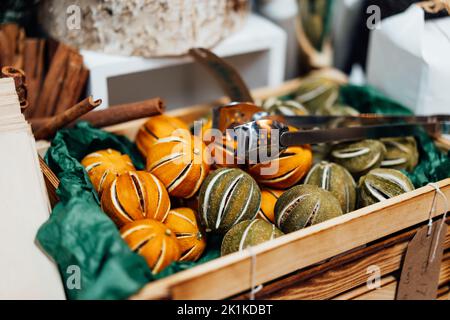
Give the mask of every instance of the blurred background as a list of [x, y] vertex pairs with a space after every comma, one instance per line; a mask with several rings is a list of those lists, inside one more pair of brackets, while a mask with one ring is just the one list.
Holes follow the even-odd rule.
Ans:
[[[420, 101], [428, 98], [416, 95], [418, 91], [435, 92], [441, 91], [438, 87], [424, 88], [424, 83], [434, 85], [448, 78], [450, 73], [445, 64], [433, 67], [436, 59], [428, 57], [426, 51], [439, 51], [449, 55], [449, 18], [444, 6], [433, 9], [433, 0], [426, 12], [413, 4], [421, 1], [411, 0], [241, 0], [188, 1], [172, 0], [162, 1], [109, 0], [2, 0], [0, 4], [0, 23], [16, 23], [23, 27], [27, 38], [44, 37], [75, 47], [80, 53], [89, 72], [86, 90], [104, 100], [104, 107], [159, 96], [166, 98], [170, 109], [212, 100], [223, 95], [220, 89], [203, 69], [185, 55], [189, 47], [205, 47], [210, 48], [237, 68], [250, 88], [276, 86], [287, 80], [302, 76], [313, 70], [324, 68], [335, 68], [348, 75], [351, 83], [371, 85], [398, 100], [416, 111], [427, 112]], [[439, 96], [437, 100], [440, 106], [449, 101]], [[52, 55], [51, 45], [47, 45], [45, 51]], [[415, 72], [416, 82], [410, 79], [411, 72]], [[384, 27], [383, 20], [395, 20]], [[395, 83], [391, 85], [388, 79], [395, 79]], [[413, 44], [411, 38], [418, 38]]]

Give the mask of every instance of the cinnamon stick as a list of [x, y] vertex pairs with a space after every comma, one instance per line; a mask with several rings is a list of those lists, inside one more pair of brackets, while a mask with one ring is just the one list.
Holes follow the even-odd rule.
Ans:
[[5, 33], [11, 46], [11, 51], [15, 53], [16, 51], [17, 44], [16, 40], [19, 36], [20, 31], [20, 27], [16, 24], [12, 23], [5, 23], [7, 24], [2, 24], [1, 28]]
[[85, 90], [87, 86], [87, 84], [89, 77], [90, 72], [89, 71], [85, 66], [84, 64], [83, 64], [79, 74], [78, 83], [74, 91], [74, 96], [77, 97], [76, 102], [81, 97]]
[[27, 79], [28, 95], [29, 107], [25, 113], [26, 118], [32, 117], [36, 112], [37, 105], [39, 96], [41, 89], [43, 79], [44, 65], [45, 64], [44, 57], [45, 40], [33, 38], [30, 38], [25, 40], [24, 59], [24, 69]]
[[66, 77], [67, 62], [70, 53], [72, 49], [64, 44], [60, 44], [57, 49], [52, 61], [44, 82], [39, 99], [35, 115], [37, 117], [44, 117], [53, 115], [59, 98], [61, 93], [65, 75]]
[[83, 115], [87, 113], [97, 107], [102, 103], [101, 99], [97, 100], [93, 100], [92, 95], [72, 107], [59, 114], [49, 118], [45, 121], [44, 125], [35, 132], [35, 136], [36, 140], [42, 139], [46, 139], [53, 136], [56, 132], [58, 130], [69, 124]]
[[46, 48], [45, 53], [46, 51], [45, 58], [45, 63], [48, 67], [50, 65], [55, 55], [60, 44], [61, 43], [52, 38], [48, 38], [50, 39], [46, 39]]
[[21, 69], [25, 68], [24, 67], [24, 59], [25, 39], [26, 39], [25, 32], [23, 28], [20, 28], [17, 36], [16, 43], [16, 48], [15, 57], [13, 63], [13, 67]]
[[[79, 101], [81, 90], [79, 87], [84, 87], [85, 82], [87, 79], [82, 75], [84, 66], [83, 65], [83, 59], [81, 55], [76, 52], [70, 52], [67, 63], [66, 75], [62, 87], [62, 93], [56, 105], [54, 113], [55, 114], [62, 112]], [[81, 76], [84, 79], [80, 79]]]
[[6, 66], [1, 69], [1, 73], [0, 78], [13, 78], [14, 80], [15, 85], [17, 94], [18, 94], [20, 106], [21, 106], [22, 110], [26, 109], [28, 107], [27, 94], [27, 87], [25, 81], [25, 74], [23, 70], [16, 68], [8, 66]]
[[13, 45], [9, 40], [8, 36], [6, 34], [3, 30], [0, 30], [0, 65], [12, 65], [13, 61], [14, 54], [12, 50], [13, 49]]
[[21, 27], [16, 24], [12, 23], [9, 23], [1, 25], [1, 31], [3, 35], [1, 40], [2, 46], [2, 50], [6, 50], [5, 52], [4, 61], [2, 61], [2, 65], [10, 65], [16, 68], [23, 68], [23, 48], [25, 37], [25, 32]]
[[103, 110], [89, 113], [79, 119], [81, 120], [89, 122], [95, 127], [105, 127], [129, 121], [156, 115], [161, 114], [165, 108], [164, 103], [161, 98], [154, 98], [152, 99], [146, 100], [139, 102], [113, 106]]
[[[112, 106], [106, 109], [92, 112], [90, 112], [79, 119], [90, 122], [92, 126], [99, 128], [129, 121], [161, 114], [165, 110], [164, 102], [159, 98], [154, 98], [152, 99], [146, 100], [139, 102], [114, 106]], [[33, 130], [35, 132], [39, 131], [51, 118], [47, 117], [45, 118], [33, 118], [29, 120]], [[68, 126], [73, 126], [75, 122], [71, 122]]]

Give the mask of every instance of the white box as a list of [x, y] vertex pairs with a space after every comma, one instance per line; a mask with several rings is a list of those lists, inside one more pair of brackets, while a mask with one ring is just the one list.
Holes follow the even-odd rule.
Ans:
[[424, 13], [422, 9], [413, 4], [406, 12], [381, 21], [381, 28], [372, 32], [369, 52], [368, 73], [368, 83], [409, 108], [417, 114], [437, 114], [450, 113], [450, 96], [448, 92], [450, 81], [450, 17], [427, 21], [424, 20]]
[[[103, 99], [102, 107], [124, 103], [132, 102], [159, 96], [165, 100], [169, 109], [195, 104], [216, 99], [224, 94], [211, 75], [189, 57], [148, 59], [137, 57], [114, 56], [90, 51], [82, 51], [86, 66], [90, 69], [89, 91], [94, 97]], [[277, 26], [262, 17], [252, 14], [242, 29], [214, 48], [213, 52], [224, 58], [236, 67], [250, 88], [254, 88], [279, 85], [283, 82], [286, 51], [286, 33]]]

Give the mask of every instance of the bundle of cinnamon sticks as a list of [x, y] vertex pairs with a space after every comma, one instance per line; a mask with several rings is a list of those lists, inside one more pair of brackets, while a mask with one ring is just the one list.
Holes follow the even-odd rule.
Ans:
[[19, 101], [22, 111], [26, 109], [29, 105], [27, 100], [28, 94], [25, 76], [25, 73], [21, 69], [15, 68], [11, 66], [7, 66], [0, 69], [0, 78], [13, 78], [18, 96], [19, 97]]
[[16, 68], [22, 68], [23, 66], [24, 49], [25, 39], [25, 31], [15, 24], [4, 24], [0, 26], [0, 65], [6, 66], [6, 65], [15, 67]]
[[76, 120], [82, 120], [90, 122], [94, 127], [102, 127], [159, 114], [164, 110], [164, 103], [160, 98], [156, 98], [117, 106], [113, 106], [105, 110], [90, 112], [101, 104], [101, 99], [95, 100], [91, 97], [86, 97], [84, 90], [90, 73], [83, 63], [83, 58], [76, 49], [50, 39], [26, 38], [24, 30], [14, 24], [0, 25], [0, 77], [10, 77], [14, 79], [21, 106], [25, 117], [31, 124], [36, 139], [49, 139], [61, 128], [73, 125]]
[[49, 40], [34, 38], [27, 38], [23, 29], [15, 24], [5, 24], [0, 26], [0, 66], [10, 66], [17, 69], [23, 69], [27, 77], [28, 97], [29, 107], [25, 113], [26, 118], [52, 116], [69, 108], [78, 102], [85, 88], [89, 73], [83, 63], [83, 59], [77, 50], [64, 44]]

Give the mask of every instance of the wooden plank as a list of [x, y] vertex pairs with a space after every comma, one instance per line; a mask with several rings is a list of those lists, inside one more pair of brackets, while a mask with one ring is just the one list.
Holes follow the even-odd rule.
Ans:
[[[265, 283], [285, 275], [335, 256], [420, 223], [427, 221], [432, 201], [435, 191], [432, 187], [427, 186], [416, 190], [308, 228], [284, 236], [252, 248], [257, 262], [255, 277], [255, 283]], [[158, 286], [167, 286], [171, 297], [175, 299], [220, 299], [229, 297], [249, 289], [250, 281], [251, 256], [248, 250], [223, 257], [158, 281]], [[152, 288], [156, 283], [150, 283], [133, 298], [147, 299], [152, 297]], [[443, 192], [450, 198], [450, 178], [437, 183]], [[440, 201], [436, 212], [443, 212], [443, 205]]]
[[[409, 240], [388, 247], [382, 248], [378, 252], [361, 257], [350, 263], [333, 263], [334, 260], [323, 264], [334, 264], [334, 267], [326, 271], [302, 281], [298, 281], [299, 276], [304, 276], [311, 272], [300, 271], [297, 275], [287, 277], [265, 286], [256, 297], [258, 299], [272, 299], [276, 300], [285, 299], [329, 299], [366, 283], [369, 276], [367, 272], [369, 266], [377, 266], [380, 270], [380, 275], [384, 276], [400, 269], [401, 265]], [[450, 249], [450, 231], [447, 236], [444, 248]], [[361, 255], [366, 251], [370, 252], [372, 248], [360, 249]], [[239, 299], [248, 299], [247, 293], [239, 297]], [[311, 268], [319, 270], [321, 266]], [[335, 259], [340, 262], [344, 259]], [[415, 229], [411, 232], [415, 233]]]
[[[394, 300], [396, 287], [397, 285], [396, 279], [393, 275], [382, 279], [381, 280], [382, 287], [377, 290], [382, 290], [379, 297], [375, 292], [369, 295], [367, 290], [367, 287], [363, 286], [353, 290], [345, 294], [338, 296], [332, 300]], [[450, 286], [444, 286], [439, 288], [438, 293], [438, 300], [450, 300]], [[363, 296], [368, 293], [366, 297]]]
[[395, 296], [397, 284], [397, 281], [392, 281], [387, 285], [380, 288], [376, 290], [373, 290], [367, 293], [357, 297], [352, 300], [395, 300]]
[[450, 300], [450, 286], [447, 286], [439, 288], [438, 295], [438, 299], [436, 300]]
[[[318, 265], [299, 270], [292, 274], [265, 285], [262, 290], [258, 293], [257, 298], [265, 299], [268, 296], [279, 290], [286, 288], [286, 287], [299, 285], [309, 279], [339, 267], [362, 259], [370, 255], [373, 255], [388, 248], [398, 244], [406, 243], [412, 239], [416, 232], [416, 226], [405, 231], [395, 234], [389, 236], [384, 239], [374, 242], [332, 258]], [[248, 299], [247, 293], [234, 298], [237, 299]], [[450, 223], [450, 216], [446, 221]], [[450, 246], [447, 242], [445, 245]], [[450, 239], [445, 240], [450, 242]]]
[[274, 293], [268, 296], [267, 299], [282, 300], [296, 300], [307, 299], [318, 300], [329, 299], [339, 294], [365, 283], [368, 278], [367, 269], [369, 266], [376, 265], [381, 269], [381, 275], [385, 275], [397, 270], [401, 264], [402, 258], [408, 243], [402, 243], [380, 252], [374, 255], [371, 255], [359, 261], [333, 269], [319, 276], [306, 281], [296, 286], [289, 286]]
[[[377, 289], [368, 289], [367, 286], [361, 286], [346, 293], [338, 296], [333, 299], [338, 300], [348, 300], [352, 299], [357, 300], [394, 300], [398, 281], [396, 276], [386, 276], [381, 281], [381, 288]], [[450, 283], [450, 251], [447, 251], [443, 258], [439, 280], [440, 291], [437, 296], [445, 295], [445, 289]]]
[[[360, 296], [352, 300], [395, 300], [397, 284], [397, 281], [394, 281], [383, 287]], [[448, 299], [449, 287], [445, 286], [439, 288], [438, 293], [438, 300]]]
[[[369, 292], [374, 291], [369, 289], [364, 285], [337, 296], [332, 299], [333, 300], [352, 300]], [[387, 276], [383, 277], [380, 281], [381, 288], [385, 287], [392, 283], [396, 281], [395, 277], [391, 275], [392, 276]]]

